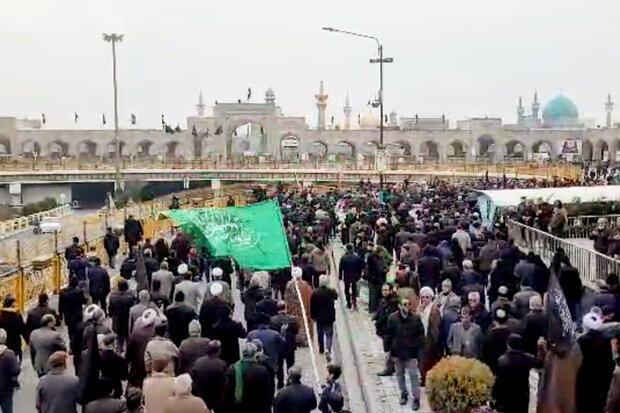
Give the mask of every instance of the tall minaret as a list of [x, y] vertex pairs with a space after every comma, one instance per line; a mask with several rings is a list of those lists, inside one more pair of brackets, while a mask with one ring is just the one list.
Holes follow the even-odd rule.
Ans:
[[318, 108], [318, 115], [317, 128], [320, 130], [324, 130], [326, 126], [325, 120], [325, 116], [326, 102], [329, 96], [324, 93], [324, 82], [320, 80], [320, 85], [319, 94], [315, 95], [317, 110]]
[[537, 91], [535, 91], [534, 96], [534, 100], [532, 104], [532, 116], [535, 122], [535, 123], [539, 123], [539, 114], [540, 104], [538, 101]]
[[612, 113], [614, 104], [611, 98], [611, 94], [608, 94], [607, 101], [606, 103], [605, 101], [606, 121], [606, 127], [611, 129], [612, 125]]
[[344, 129], [349, 131], [350, 127], [350, 123], [352, 111], [352, 109], [350, 105], [350, 101], [348, 91], [346, 97], [345, 106], [343, 107], [344, 117]]
[[523, 125], [524, 121], [524, 108], [523, 106], [522, 97], [519, 97], [517, 109], [517, 113], [518, 117], [517, 124], [519, 125]]
[[196, 106], [198, 116], [203, 117], [205, 112], [206, 105], [204, 103], [203, 95], [202, 91], [200, 91], [199, 96], [198, 103]]

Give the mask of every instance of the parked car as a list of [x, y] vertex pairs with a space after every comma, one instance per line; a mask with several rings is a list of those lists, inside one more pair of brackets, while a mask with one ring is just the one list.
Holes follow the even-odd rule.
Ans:
[[47, 233], [62, 232], [62, 226], [58, 217], [43, 217], [40, 225], [41, 233]]

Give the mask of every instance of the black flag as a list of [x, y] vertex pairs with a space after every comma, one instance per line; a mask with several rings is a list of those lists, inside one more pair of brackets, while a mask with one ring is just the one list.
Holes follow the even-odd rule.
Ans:
[[106, 118], [105, 114], [102, 114], [102, 121], [103, 125], [106, 125]]
[[191, 133], [193, 137], [197, 137], [198, 135], [196, 128], [196, 127], [194, 124], [192, 127], [192, 131]]
[[388, 116], [386, 113], [384, 117], [384, 122], [387, 123], [388, 121]]
[[178, 133], [183, 131], [181, 130], [183, 129], [181, 129], [179, 124], [177, 124], [176, 128], [173, 130]]
[[132, 113], [131, 116], [131, 124], [134, 125], [136, 124], [136, 115]]
[[261, 125], [260, 131], [261, 135], [264, 135], [264, 130], [262, 126]]
[[546, 311], [549, 317], [548, 334], [548, 338], [554, 345], [564, 349], [570, 348], [573, 343], [574, 337], [574, 329], [571, 314], [565, 296], [556, 276], [556, 273], [553, 269], [551, 272], [547, 294]]
[[78, 123], [79, 117], [77, 113], [78, 112], [74, 112], [74, 123]]
[[218, 126], [214, 134], [217, 135], [218, 135], [222, 134], [223, 130], [222, 126]]
[[43, 123], [45, 126], [46, 122], [46, 118], [45, 113], [41, 113], [42, 124]]
[[361, 125], [361, 116], [358, 112], [358, 117], [357, 115], [358, 121], [358, 125]]
[[248, 88], [247, 95], [247, 100], [249, 101], [251, 97], [252, 93], [251, 88]]
[[167, 124], [165, 122], [165, 118], [163, 113], [161, 116], [161, 121], [162, 125], [163, 125]]

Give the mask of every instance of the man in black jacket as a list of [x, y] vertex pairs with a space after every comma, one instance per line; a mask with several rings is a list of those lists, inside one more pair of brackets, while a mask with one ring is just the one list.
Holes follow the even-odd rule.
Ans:
[[277, 384], [278, 389], [282, 388], [284, 384], [284, 363], [286, 360], [287, 369], [290, 369], [295, 363], [295, 352], [297, 347], [296, 338], [299, 331], [299, 325], [297, 319], [286, 312], [286, 303], [283, 301], [279, 301], [277, 305], [278, 307], [278, 314], [271, 317], [269, 325], [271, 329], [283, 335], [285, 344], [282, 352], [278, 360], [278, 367], [276, 372]]
[[391, 315], [388, 319], [386, 337], [395, 365], [398, 385], [401, 392], [401, 396], [400, 401], [401, 405], [406, 404], [408, 399], [408, 392], [406, 387], [405, 370], [408, 374], [411, 382], [411, 391], [413, 398], [413, 411], [418, 410], [420, 405], [420, 395], [418, 362], [420, 355], [420, 351], [424, 343], [424, 327], [419, 316], [410, 311], [411, 304], [408, 298], [402, 298], [399, 307], [399, 311]]
[[347, 301], [347, 308], [352, 308], [357, 309], [357, 296], [358, 294], [357, 283], [361, 277], [362, 272], [364, 268], [364, 261], [354, 252], [354, 248], [352, 244], [347, 244], [345, 255], [341, 256], [339, 267], [339, 279], [344, 280], [346, 303]]
[[319, 287], [312, 293], [310, 301], [310, 308], [311, 318], [316, 322], [319, 348], [319, 354], [325, 353], [328, 362], [330, 362], [333, 333], [333, 324], [335, 321], [335, 301], [338, 297], [337, 292], [329, 286], [329, 280], [328, 275], [324, 274], [319, 277]]
[[387, 271], [383, 257], [381, 254], [382, 250], [380, 247], [375, 247], [371, 253], [367, 257], [367, 265], [366, 272], [369, 288], [369, 312], [374, 313], [378, 306], [380, 299], [382, 285], [385, 283]]
[[142, 225], [140, 221], [134, 219], [133, 215], [129, 215], [129, 216], [125, 222], [124, 231], [125, 240], [127, 241], [130, 249], [138, 243], [142, 239], [143, 231]]
[[114, 268], [115, 260], [118, 250], [120, 246], [120, 242], [118, 236], [111, 230], [113, 229], [108, 226], [106, 234], [103, 241], [104, 245], [104, 249], [105, 249], [108, 256], [108, 260], [110, 268]]
[[129, 318], [130, 310], [135, 303], [135, 299], [128, 289], [129, 289], [128, 282], [123, 279], [118, 284], [118, 291], [114, 291], [110, 296], [109, 305], [109, 315], [112, 320], [112, 329], [117, 335], [117, 341], [119, 352], [123, 352], [129, 337]]
[[287, 413], [291, 412], [308, 413], [312, 412], [317, 406], [316, 396], [313, 389], [301, 383], [302, 372], [300, 367], [293, 367], [288, 370], [289, 384], [278, 392], [274, 401], [274, 413]]
[[59, 296], [59, 312], [60, 320], [64, 320], [68, 330], [69, 338], [72, 338], [78, 324], [80, 324], [83, 320], [83, 306], [87, 304], [87, 300], [82, 290], [78, 288], [78, 280], [76, 277], [72, 277], [69, 281], [69, 286], [61, 290]]
[[424, 251], [423, 256], [418, 261], [418, 270], [420, 281], [420, 287], [428, 286], [434, 290], [438, 289], [440, 281], [440, 270], [441, 264], [439, 259], [433, 255], [433, 250], [427, 246]]
[[175, 295], [175, 302], [166, 309], [165, 315], [168, 320], [169, 330], [169, 336], [172, 342], [178, 347], [184, 339], [189, 336], [189, 325], [192, 320], [196, 319], [196, 314], [193, 308], [183, 302], [185, 297], [182, 291], [178, 291]]
[[38, 298], [38, 306], [29, 311], [27, 316], [26, 323], [26, 327], [28, 336], [36, 329], [42, 327], [41, 321], [43, 316], [47, 314], [52, 314], [57, 321], [57, 325], [59, 325], [59, 318], [57, 314], [54, 310], [49, 307], [49, 296], [45, 293], [41, 293]]
[[100, 258], [96, 257], [93, 259], [94, 267], [88, 269], [89, 290], [93, 303], [99, 305], [103, 310], [107, 316], [107, 309], [106, 300], [110, 290], [110, 279], [107, 270], [101, 267], [101, 263]]
[[206, 355], [199, 358], [195, 361], [189, 373], [192, 379], [196, 393], [214, 413], [224, 412], [223, 407], [223, 396], [226, 386], [226, 382], [227, 364], [220, 358], [221, 352], [221, 344], [217, 339], [209, 342], [206, 347]]

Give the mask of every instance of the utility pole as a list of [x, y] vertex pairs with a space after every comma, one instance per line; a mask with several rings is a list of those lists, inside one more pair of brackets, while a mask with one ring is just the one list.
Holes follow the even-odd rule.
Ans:
[[121, 152], [118, 121], [118, 92], [117, 83], [116, 60], [116, 43], [123, 41], [123, 34], [118, 34], [114, 33], [106, 34], [104, 32], [103, 37], [106, 42], [110, 42], [112, 46], [113, 79], [114, 103], [114, 117], [115, 139], [115, 173], [114, 194], [118, 199], [118, 195], [121, 191]]
[[[377, 152], [381, 151], [380, 156], [384, 159], [386, 159], [384, 151], [385, 151], [384, 138], [384, 110], [383, 87], [384, 78], [383, 69], [383, 63], [393, 63], [393, 57], [384, 58], [383, 51], [383, 46], [377, 37], [369, 35], [353, 32], [338, 29], [331, 27], [323, 27], [322, 29], [325, 31], [340, 33], [352, 36], [372, 39], [377, 43], [378, 51], [378, 58], [370, 59], [370, 63], [379, 63], [379, 89], [378, 104], [380, 108], [379, 141], [379, 147], [377, 148]], [[380, 185], [383, 186], [383, 171], [379, 171]], [[378, 158], [376, 154], [374, 158]]]

